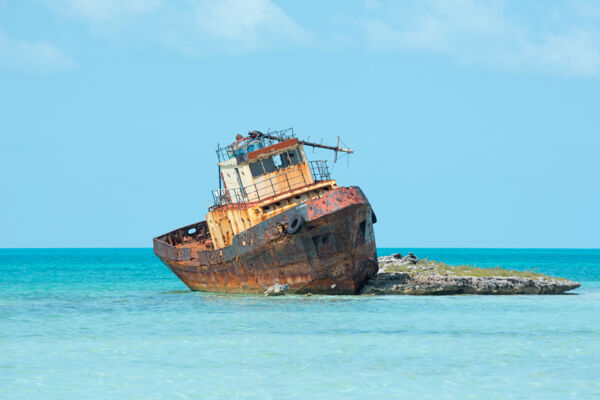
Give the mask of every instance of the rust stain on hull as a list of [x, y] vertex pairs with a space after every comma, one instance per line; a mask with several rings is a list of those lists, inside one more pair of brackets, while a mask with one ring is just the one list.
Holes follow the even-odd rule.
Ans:
[[[234, 236], [231, 245], [215, 250], [204, 244], [211, 238], [205, 221], [154, 238], [154, 252], [191, 290], [236, 293], [261, 293], [274, 283], [287, 284], [293, 293], [354, 294], [361, 289], [367, 278], [378, 271], [375, 240], [373, 229], [374, 214], [365, 196], [358, 187], [340, 187], [332, 190], [320, 197], [305, 202], [264, 221]], [[299, 230], [292, 229], [297, 221], [301, 225]]]

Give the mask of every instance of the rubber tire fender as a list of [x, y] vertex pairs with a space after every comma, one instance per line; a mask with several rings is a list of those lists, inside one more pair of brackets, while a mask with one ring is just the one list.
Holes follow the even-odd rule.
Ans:
[[305, 222], [304, 218], [300, 215], [299, 214], [295, 214], [290, 217], [288, 222], [286, 226], [286, 229], [287, 233], [291, 234], [295, 234], [299, 232], [302, 228]]

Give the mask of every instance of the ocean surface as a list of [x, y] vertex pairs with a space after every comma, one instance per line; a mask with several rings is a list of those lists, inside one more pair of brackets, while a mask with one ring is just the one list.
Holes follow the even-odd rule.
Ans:
[[[0, 399], [393, 399], [600, 399], [600, 250], [454, 249], [411, 249], [416, 255], [450, 263], [530, 269], [579, 281], [583, 286], [567, 296], [373, 296], [289, 296], [270, 298], [258, 295], [225, 295], [191, 292], [154, 256], [151, 249], [0, 249]], [[408, 249], [379, 249], [379, 254], [406, 253]]]

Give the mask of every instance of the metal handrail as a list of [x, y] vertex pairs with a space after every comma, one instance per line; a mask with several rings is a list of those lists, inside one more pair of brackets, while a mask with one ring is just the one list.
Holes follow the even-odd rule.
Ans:
[[278, 131], [268, 131], [270, 137], [252, 137], [240, 142], [235, 142], [224, 147], [222, 147], [218, 143], [216, 152], [219, 162], [225, 161], [234, 157], [243, 155], [251, 151], [270, 146], [283, 140], [293, 138], [294, 136], [293, 127]]
[[326, 160], [316, 160], [309, 162], [311, 172], [315, 181], [329, 180], [331, 176], [328, 168]]
[[[243, 204], [253, 201], [261, 201], [267, 198], [275, 196], [307, 185], [307, 180], [301, 168], [297, 168], [278, 175], [264, 179], [242, 188], [224, 189], [213, 190], [213, 196], [214, 206], [221, 206], [234, 203], [239, 204]], [[286, 179], [277, 179], [282, 177]]]

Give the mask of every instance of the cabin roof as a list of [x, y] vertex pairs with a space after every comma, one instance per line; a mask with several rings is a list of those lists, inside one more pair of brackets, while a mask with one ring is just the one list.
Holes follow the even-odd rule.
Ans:
[[247, 154], [248, 161], [254, 160], [260, 157], [260, 156], [269, 154], [273, 153], [277, 153], [288, 148], [294, 147], [294, 146], [298, 145], [298, 138], [293, 138], [277, 143], [271, 145], [251, 152]]
[[267, 142], [251, 143], [257, 140], [244, 138], [224, 148], [217, 150], [220, 159], [225, 158], [218, 163], [221, 167], [237, 165], [243, 165], [256, 160], [281, 153], [286, 150], [298, 147], [299, 143], [298, 138], [293, 138], [278, 142]]

